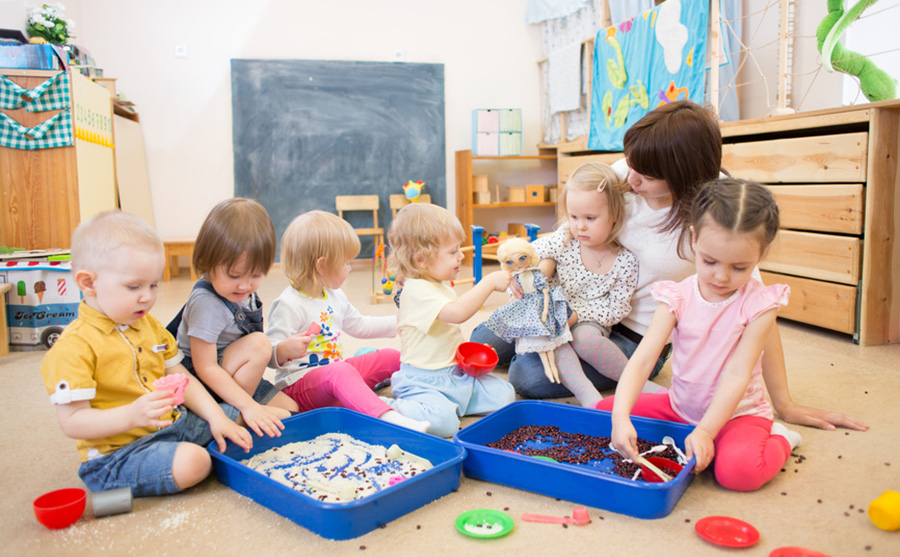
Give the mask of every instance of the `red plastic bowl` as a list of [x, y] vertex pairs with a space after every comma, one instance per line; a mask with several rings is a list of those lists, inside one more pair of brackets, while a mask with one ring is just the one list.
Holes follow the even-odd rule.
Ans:
[[[672, 460], [660, 457], [648, 457], [647, 460], [669, 475], [673, 478], [679, 474], [683, 468], [683, 466]], [[641, 465], [642, 472], [641, 476], [646, 482], [657, 483], [664, 481], [646, 466]]]
[[485, 375], [491, 371], [497, 366], [499, 359], [498, 355], [491, 346], [474, 342], [464, 342], [458, 346], [456, 353], [456, 360], [461, 369], [467, 374], [474, 377], [479, 377]]
[[41, 524], [50, 529], [59, 529], [67, 527], [75, 523], [82, 515], [86, 506], [86, 491], [78, 488], [66, 488], [47, 493], [37, 498], [33, 503], [33, 507], [36, 518]]

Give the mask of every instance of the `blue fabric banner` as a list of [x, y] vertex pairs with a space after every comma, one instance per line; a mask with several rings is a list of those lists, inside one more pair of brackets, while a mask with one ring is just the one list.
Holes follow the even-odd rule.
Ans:
[[699, 104], [703, 104], [707, 40], [708, 0], [668, 0], [660, 5], [624, 22], [599, 31], [595, 40], [590, 131], [588, 145], [590, 150], [622, 151], [625, 131], [643, 116], [660, 105], [677, 100], [689, 99]]

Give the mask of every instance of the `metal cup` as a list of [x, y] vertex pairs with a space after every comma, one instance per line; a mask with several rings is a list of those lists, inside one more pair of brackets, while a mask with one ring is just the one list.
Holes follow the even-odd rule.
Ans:
[[96, 518], [112, 515], [131, 512], [132, 508], [132, 492], [130, 486], [116, 489], [91, 493], [91, 500], [93, 515]]

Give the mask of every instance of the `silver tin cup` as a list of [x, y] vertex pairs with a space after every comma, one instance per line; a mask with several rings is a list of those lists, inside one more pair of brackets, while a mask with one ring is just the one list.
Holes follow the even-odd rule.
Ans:
[[132, 492], [130, 486], [116, 489], [91, 493], [91, 500], [93, 516], [97, 518], [111, 515], [131, 512], [132, 508]]

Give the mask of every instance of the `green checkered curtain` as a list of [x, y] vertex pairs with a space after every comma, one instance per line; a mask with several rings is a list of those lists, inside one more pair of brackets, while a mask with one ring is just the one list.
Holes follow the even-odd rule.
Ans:
[[0, 111], [0, 146], [26, 150], [33, 150], [69, 146], [74, 143], [72, 121], [70, 111], [66, 109], [51, 117], [37, 126], [31, 128], [27, 128]]
[[0, 76], [0, 109], [14, 110], [25, 107], [27, 111], [36, 112], [67, 109], [70, 103], [70, 75], [66, 72], [60, 72], [37, 87], [30, 89], [25, 89], [4, 76]]

